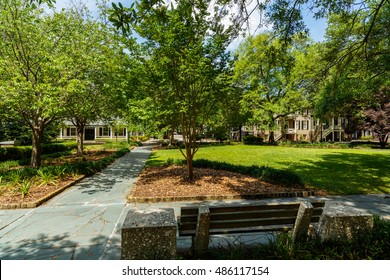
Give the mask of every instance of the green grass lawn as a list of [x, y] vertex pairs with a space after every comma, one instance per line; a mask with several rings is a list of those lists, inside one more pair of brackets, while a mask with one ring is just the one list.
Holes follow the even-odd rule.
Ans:
[[[211, 146], [201, 147], [195, 156], [195, 159], [205, 159], [226, 162], [233, 164], [244, 165], [263, 165], [280, 169], [289, 170], [298, 174], [308, 186], [318, 189], [323, 189], [332, 194], [351, 194], [374, 193], [390, 193], [390, 150], [368, 149], [329, 149], [301, 148], [270, 146], [227, 145], [225, 146]], [[177, 159], [184, 159], [178, 149], [172, 149], [170, 150], [159, 150], [154, 152], [148, 160], [147, 165], [156, 165], [163, 164], [168, 158]]]

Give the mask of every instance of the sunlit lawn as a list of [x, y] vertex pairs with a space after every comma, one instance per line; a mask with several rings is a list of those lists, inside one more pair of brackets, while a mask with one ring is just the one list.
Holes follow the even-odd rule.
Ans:
[[[201, 147], [194, 159], [204, 159], [227, 162], [240, 165], [263, 165], [281, 169], [290, 170], [296, 172], [304, 181], [307, 185], [319, 189], [323, 189], [332, 194], [386, 193], [390, 193], [390, 150], [370, 149], [326, 149], [265, 146], [228, 145], [224, 146], [217, 146]], [[182, 159], [183, 157], [177, 148], [172, 150], [161, 150], [155, 151], [149, 159], [147, 165], [163, 164], [168, 158], [177, 159]]]

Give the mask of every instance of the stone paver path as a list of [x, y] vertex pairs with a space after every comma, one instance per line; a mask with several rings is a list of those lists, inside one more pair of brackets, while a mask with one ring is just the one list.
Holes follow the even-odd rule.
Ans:
[[133, 149], [130, 153], [119, 159], [103, 171], [85, 179], [38, 208], [32, 209], [0, 210], [0, 259], [108, 259], [120, 259], [120, 228], [126, 213], [126, 197], [129, 193], [139, 173], [142, 169], [151, 151], [151, 145]]

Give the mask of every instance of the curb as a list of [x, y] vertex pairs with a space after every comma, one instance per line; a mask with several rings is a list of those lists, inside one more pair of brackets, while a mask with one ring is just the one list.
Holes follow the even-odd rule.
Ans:
[[66, 189], [76, 184], [82, 180], [87, 176], [83, 175], [81, 176], [75, 180], [60, 188], [51, 193], [50, 193], [43, 197], [35, 201], [30, 202], [26, 202], [9, 204], [0, 204], [0, 209], [9, 209], [30, 208], [35, 208], [39, 206], [65, 190]]
[[127, 199], [127, 203], [147, 203], [170, 202], [188, 201], [219, 200], [223, 200], [246, 199], [259, 199], [272, 198], [295, 197], [303, 197], [316, 196], [318, 195], [317, 191], [299, 191], [295, 192], [285, 192], [264, 194], [244, 195], [232, 195], [202, 196], [194, 196], [172, 197], [134, 197], [133, 195], [129, 195]]

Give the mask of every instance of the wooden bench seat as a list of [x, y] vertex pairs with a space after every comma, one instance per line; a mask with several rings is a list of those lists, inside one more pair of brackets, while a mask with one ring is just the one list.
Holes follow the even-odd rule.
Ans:
[[310, 224], [318, 222], [323, 210], [325, 202], [296, 202], [290, 203], [268, 204], [261, 203], [254, 205], [244, 205], [185, 207], [181, 208], [181, 215], [178, 219], [178, 224], [179, 236], [193, 236], [193, 247], [197, 252], [207, 249], [209, 237], [209, 235], [224, 234], [250, 233], [255, 232], [284, 231], [292, 231], [292, 235], [295, 240], [303, 235], [307, 234]]

